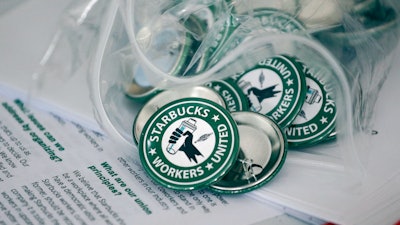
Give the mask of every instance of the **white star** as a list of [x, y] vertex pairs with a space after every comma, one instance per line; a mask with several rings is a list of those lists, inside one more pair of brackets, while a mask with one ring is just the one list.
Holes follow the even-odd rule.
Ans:
[[219, 91], [221, 88], [221, 86], [219, 85], [217, 85], [213, 88], [217, 91]]
[[293, 80], [292, 79], [288, 79], [286, 83], [287, 83], [288, 86], [291, 86], [293, 84]]
[[214, 115], [212, 118], [212, 121], [213, 119], [215, 123], [216, 122], [219, 120], [219, 115]]
[[147, 152], [153, 156], [155, 153], [156, 155], [156, 149], [155, 148], [151, 148], [149, 152]]
[[207, 165], [205, 167], [209, 170], [213, 169], [213, 167], [212, 163], [207, 163]]
[[322, 117], [320, 120], [321, 123], [324, 124], [328, 122], [326, 117]]

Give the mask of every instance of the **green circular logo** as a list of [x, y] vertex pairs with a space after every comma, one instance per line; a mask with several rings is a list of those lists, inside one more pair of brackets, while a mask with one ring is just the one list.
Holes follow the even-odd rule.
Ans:
[[143, 134], [139, 141], [139, 153], [144, 167], [151, 177], [163, 185], [170, 188], [181, 190], [189, 190], [203, 188], [208, 186], [216, 181], [230, 169], [237, 157], [239, 146], [238, 132], [236, 124], [228, 111], [221, 106], [209, 100], [197, 98], [184, 98], [170, 103], [160, 108], [149, 120], [146, 124], [143, 130]]
[[292, 125], [286, 128], [287, 139], [290, 147], [309, 146], [325, 139], [334, 130], [336, 117], [336, 108], [334, 100], [331, 97], [324, 84], [319, 80], [313, 76], [303, 64], [306, 73], [307, 93], [301, 110], [296, 118], [293, 122]]
[[272, 119], [282, 127], [286, 127], [294, 120], [301, 108], [305, 94], [305, 76], [297, 67], [298, 65], [284, 56], [276, 56], [259, 62], [257, 66], [242, 74], [236, 81], [238, 85], [249, 99], [250, 105], [250, 110], [267, 116]]

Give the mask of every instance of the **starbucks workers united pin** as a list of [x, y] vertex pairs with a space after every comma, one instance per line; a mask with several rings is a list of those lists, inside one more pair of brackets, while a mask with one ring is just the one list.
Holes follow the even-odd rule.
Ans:
[[305, 76], [300, 68], [299, 64], [287, 57], [279, 54], [278, 56], [266, 59], [260, 62], [253, 68], [239, 76], [236, 82], [248, 98], [250, 103], [250, 110], [267, 116], [272, 119], [282, 127], [286, 127], [291, 124], [301, 109], [306, 92], [306, 88]]
[[290, 126], [286, 128], [286, 132], [288, 143], [290, 147], [307, 147], [328, 139], [334, 137], [336, 133], [334, 131], [336, 119], [336, 106], [334, 101], [331, 96], [332, 94], [327, 85], [319, 78], [318, 78], [311, 73], [304, 63], [301, 63], [306, 76], [307, 88], [307, 93], [301, 110], [296, 118]]
[[180, 190], [193, 190], [207, 187], [221, 178], [230, 169], [237, 158], [239, 147], [238, 130], [235, 122], [231, 116], [228, 110], [213, 102], [205, 99], [197, 98], [184, 98], [172, 102], [162, 107], [155, 113], [152, 116], [146, 124], [143, 130], [143, 134], [140, 138], [138, 147], [141, 160], [145, 169], [151, 177], [161, 184], [169, 188]]

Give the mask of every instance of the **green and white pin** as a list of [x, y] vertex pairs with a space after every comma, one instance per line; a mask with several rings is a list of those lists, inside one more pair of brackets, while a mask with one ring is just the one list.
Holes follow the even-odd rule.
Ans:
[[297, 63], [285, 56], [280, 55], [275, 57], [269, 58], [259, 62], [256, 66], [240, 75], [236, 82], [248, 98], [250, 103], [250, 111], [257, 112], [267, 116], [272, 119], [283, 128], [288, 126], [294, 120], [301, 109], [306, 92], [306, 87], [305, 76]]
[[193, 57], [199, 57], [195, 71], [197, 73], [201, 72], [207, 69], [210, 65], [214, 58], [218, 56], [222, 50], [222, 49], [226, 42], [230, 37], [232, 33], [239, 25], [237, 21], [231, 16], [227, 16], [226, 18], [218, 20], [213, 26], [213, 29], [207, 34], [200, 47], [200, 52], [203, 52], [198, 56]]
[[327, 86], [321, 81], [311, 74], [306, 66], [302, 63], [306, 76], [307, 92], [303, 106], [297, 117], [293, 122], [292, 125], [286, 128], [286, 134], [289, 147], [307, 147], [318, 143], [325, 140], [331, 136], [335, 136], [334, 134], [336, 115], [336, 108], [335, 103], [331, 96], [331, 93], [327, 90]]
[[240, 149], [237, 161], [229, 172], [220, 180], [210, 186], [210, 189], [216, 192], [227, 194], [235, 194], [247, 192], [261, 187], [275, 177], [279, 172], [285, 161], [287, 150], [287, 144], [284, 133], [278, 125], [270, 119], [260, 114], [253, 112], [233, 112], [232, 116], [236, 122], [238, 127], [240, 138]]
[[303, 23], [298, 20], [292, 15], [284, 11], [270, 8], [258, 8], [253, 11], [252, 19], [238, 25], [230, 32], [230, 35], [224, 43], [224, 46], [220, 47], [213, 57], [208, 59], [211, 62], [208, 64], [214, 65], [219, 61], [230, 51], [236, 48], [239, 44], [251, 39], [251, 35], [249, 35], [250, 29], [252, 33], [253, 32], [257, 32], [259, 36], [260, 34], [267, 35], [271, 33], [296, 33], [298, 34], [309, 35], [305, 32], [306, 28]]
[[153, 114], [160, 108], [165, 105], [169, 102], [177, 100], [182, 98], [193, 97], [200, 97], [214, 102], [224, 107], [226, 106], [225, 101], [219, 93], [208, 87], [202, 86], [191, 86], [183, 88], [181, 87], [173, 88], [161, 92], [156, 95], [147, 101], [145, 105], [140, 109], [136, 116], [134, 120], [132, 132], [133, 136], [134, 143], [136, 144], [139, 142], [139, 138], [142, 133], [144, 127], [146, 123]]
[[209, 100], [198, 98], [184, 98], [172, 102], [160, 108], [149, 120], [146, 124], [143, 130], [143, 134], [140, 138], [138, 147], [141, 160], [143, 166], [150, 176], [163, 186], [178, 190], [191, 190], [204, 188], [220, 179], [230, 169], [237, 158], [239, 147], [238, 131], [237, 126], [227, 109]]

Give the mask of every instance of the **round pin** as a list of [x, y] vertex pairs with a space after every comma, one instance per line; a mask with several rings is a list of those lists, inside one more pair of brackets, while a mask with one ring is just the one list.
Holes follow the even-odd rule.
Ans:
[[173, 26], [165, 26], [167, 22], [174, 19], [166, 16], [166, 18], [155, 21], [150, 28], [146, 26], [143, 27], [139, 30], [137, 35], [146, 57], [150, 59], [154, 65], [163, 71], [173, 76], [179, 76], [185, 68], [187, 59], [192, 52], [192, 45], [194, 42], [190, 34], [186, 30], [181, 27]]
[[127, 77], [127, 78], [131, 77], [131, 80], [127, 80], [124, 89], [124, 94], [131, 99], [138, 102], [144, 102], [159, 92], [160, 90], [153, 85], [150, 81], [148, 76], [144, 68], [138, 63], [134, 61], [131, 57], [125, 56], [121, 61], [122, 68], [121, 68], [123, 75]]
[[145, 102], [154, 96], [158, 94], [162, 90], [150, 85], [140, 85], [134, 78], [132, 81], [125, 86], [125, 95], [134, 100], [138, 102]]
[[165, 105], [169, 102], [183, 98], [189, 97], [193, 97], [204, 98], [214, 102], [219, 105], [225, 108], [225, 101], [217, 92], [210, 88], [203, 86], [192, 86], [190, 87], [186, 87], [169, 89], [161, 92], [156, 95], [146, 102], [146, 103], [139, 111], [136, 116], [134, 120], [133, 127], [133, 139], [135, 144], [137, 144], [142, 133], [143, 128], [150, 117], [160, 108]]
[[[187, 20], [183, 21], [183, 25], [190, 35], [192, 43], [190, 47], [190, 52], [180, 59], [181, 64], [184, 66], [178, 75], [179, 76], [191, 76], [199, 71], [196, 69], [205, 62], [203, 61], [197, 62], [197, 64], [191, 61], [195, 58], [199, 48], [201, 45], [204, 38], [207, 34], [208, 25], [208, 21], [205, 20], [205, 18], [200, 18], [195, 15], [190, 15]], [[204, 14], [204, 8], [203, 11]]]
[[[257, 35], [265, 34], [262, 35], [268, 35], [268, 33], [295, 33], [307, 35], [305, 27], [303, 23], [298, 20], [292, 15], [288, 13], [281, 10], [269, 8], [256, 8], [252, 14], [252, 19], [245, 22], [236, 26], [230, 33], [229, 42], [225, 40], [226, 44], [224, 46], [220, 47], [218, 51], [214, 54], [213, 58], [207, 58], [210, 62], [209, 65], [213, 65], [220, 61], [227, 53], [229, 51], [237, 47], [241, 43], [248, 40], [252, 37], [249, 33], [249, 28], [253, 32], [258, 32]], [[257, 31], [254, 31], [256, 26]]]
[[[192, 14], [186, 20], [182, 21], [182, 24], [185, 28], [190, 34], [191, 35], [193, 40], [196, 40], [201, 41], [204, 36], [206, 35], [208, 27], [208, 23], [207, 19], [203, 18], [200, 18], [198, 15]], [[205, 14], [211, 14], [211, 12], [208, 12], [210, 10], [204, 9], [201, 10], [203, 13], [206, 12], [208, 13]]]
[[225, 102], [226, 107], [230, 112], [241, 111], [247, 111], [248, 109], [248, 100], [247, 98], [241, 90], [236, 84], [236, 83], [231, 82], [222, 80], [216, 80], [205, 83], [205, 86], [212, 88], [216, 91], [221, 95]]
[[137, 83], [133, 82], [132, 82], [127, 85], [125, 94], [130, 98], [138, 102], [142, 102], [140, 103], [146, 102], [146, 101], [154, 96], [162, 90], [150, 86], [144, 87], [137, 85]]
[[283, 128], [289, 125], [295, 118], [301, 109], [306, 92], [306, 87], [305, 76], [297, 63], [285, 56], [280, 55], [275, 57], [269, 58], [259, 62], [256, 66], [240, 75], [236, 81], [237, 84], [248, 98], [250, 105], [250, 110], [267, 116], [271, 118]]
[[324, 85], [322, 81], [315, 77], [302, 62], [303, 68], [306, 75], [307, 93], [304, 99], [304, 103], [298, 115], [291, 125], [285, 130], [289, 147], [306, 147], [317, 144], [327, 138], [333, 131], [335, 127], [336, 113], [336, 106], [326, 85]]
[[285, 161], [287, 150], [287, 143], [284, 134], [279, 126], [273, 121], [263, 115], [253, 112], [233, 112], [232, 115], [238, 126], [240, 142], [240, 149], [238, 158], [230, 171], [220, 180], [210, 186], [210, 190], [226, 194], [231, 194], [242, 193], [250, 191], [260, 187], [267, 183], [277, 175]]
[[149, 176], [162, 185], [169, 188], [179, 190], [193, 190], [207, 187], [221, 178], [232, 166], [236, 160], [239, 149], [238, 129], [236, 124], [229, 112], [220, 105], [212, 101], [200, 98], [184, 98], [172, 102], [162, 107], [154, 113], [146, 124], [143, 130], [143, 134], [140, 138], [138, 148], [141, 161], [145, 170]]
[[229, 38], [233, 31], [238, 27], [239, 23], [231, 16], [227, 16], [226, 18], [220, 19], [213, 25], [213, 29], [210, 30], [202, 42], [199, 52], [203, 52], [202, 53], [197, 62], [197, 66], [194, 72], [198, 73], [203, 71], [210, 67], [212, 59], [216, 57], [221, 50], [225, 43]]

